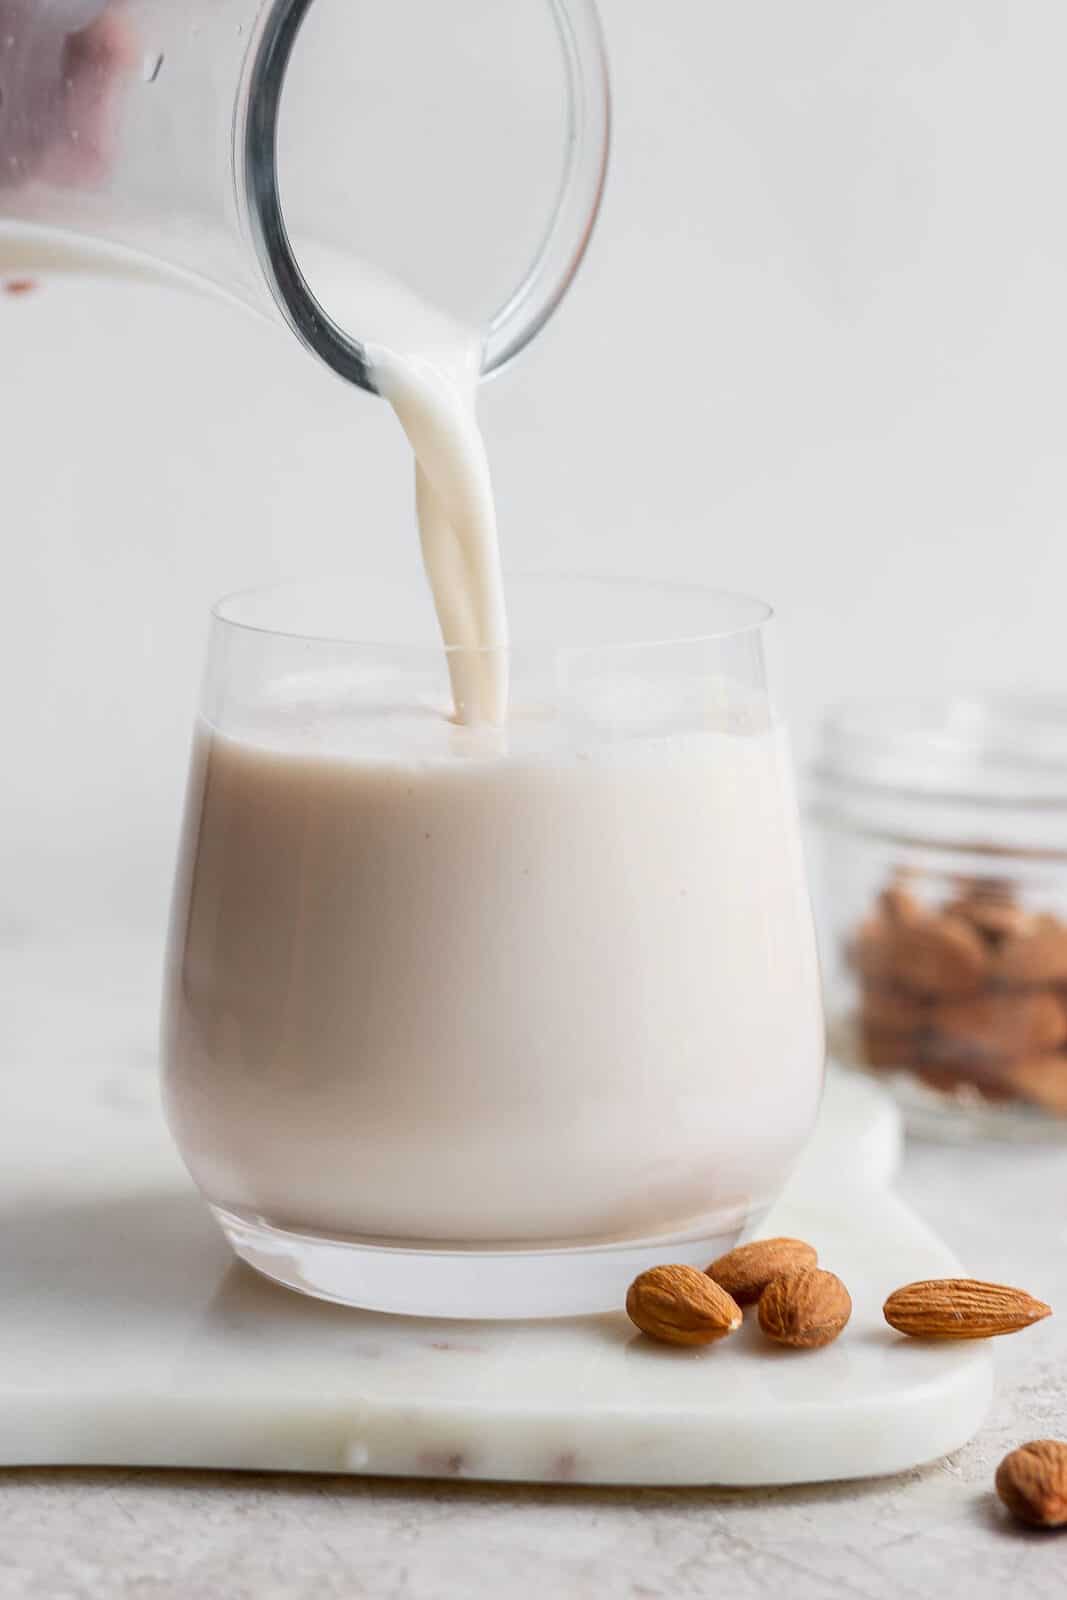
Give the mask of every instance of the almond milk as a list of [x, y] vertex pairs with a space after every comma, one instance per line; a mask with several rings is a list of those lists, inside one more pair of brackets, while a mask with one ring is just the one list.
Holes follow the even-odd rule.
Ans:
[[165, 1038], [168, 1116], [190, 1169], [205, 1195], [234, 1222], [373, 1244], [581, 1245], [649, 1237], [729, 1237], [772, 1201], [813, 1123], [823, 1061], [819, 991], [796, 813], [782, 736], [762, 703], [737, 720], [735, 689], [700, 679], [675, 687], [688, 715], [634, 732], [626, 691], [607, 677], [574, 703], [553, 658], [546, 704], [509, 704], [507, 629], [490, 473], [474, 413], [478, 343], [379, 278], [339, 276], [326, 258], [314, 287], [354, 325], [381, 330], [367, 356], [413, 447], [423, 559], [447, 653], [453, 705], [439, 705], [383, 662], [380, 678], [269, 680], [245, 715], [200, 727], [176, 907]]
[[201, 727], [180, 874], [165, 1043], [168, 1116], [191, 1171], [207, 1197], [225, 1210], [299, 1232], [406, 1242], [578, 1243], [693, 1231], [726, 1234], [763, 1210], [778, 1190], [813, 1121], [821, 1080], [822, 1028], [813, 940], [787, 756], [780, 730], [764, 725], [618, 740], [569, 732], [561, 715], [512, 718], [504, 751], [490, 729], [460, 729], [398, 690], [395, 711], [331, 715], [326, 686], [311, 718], [265, 704], [238, 738]]

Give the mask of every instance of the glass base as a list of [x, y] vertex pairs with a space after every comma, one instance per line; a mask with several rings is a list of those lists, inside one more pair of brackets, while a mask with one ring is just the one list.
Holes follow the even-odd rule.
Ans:
[[[650, 1266], [667, 1263], [689, 1264], [701, 1269], [736, 1243], [743, 1229], [740, 1223], [718, 1231], [569, 1248], [404, 1248], [293, 1232], [211, 1205], [211, 1211], [236, 1255], [263, 1275], [300, 1293], [352, 1307], [413, 1316], [471, 1319], [520, 1319], [587, 1315], [622, 1309], [632, 1278]], [[746, 1219], [746, 1226], [760, 1220], [755, 1216]]]
[[953, 1094], [929, 1088], [907, 1070], [895, 1071], [856, 1064], [854, 1070], [878, 1083], [892, 1095], [902, 1112], [907, 1133], [921, 1139], [951, 1143], [964, 1143], [975, 1140], [1026, 1143], [1067, 1144], [1067, 1117], [1056, 1116], [1018, 1100], [989, 1101], [976, 1090], [962, 1088]]
[[840, 1017], [830, 1024], [830, 1058], [841, 1066], [879, 1084], [895, 1100], [902, 1113], [906, 1132], [922, 1139], [960, 1144], [975, 1140], [1056, 1144], [1067, 1143], [1067, 1115], [1056, 1115], [1040, 1107], [1015, 1098], [991, 1099], [976, 1086], [962, 1082], [950, 1090], [924, 1083], [913, 1066], [871, 1065], [864, 1057], [855, 1023], [847, 1017]]

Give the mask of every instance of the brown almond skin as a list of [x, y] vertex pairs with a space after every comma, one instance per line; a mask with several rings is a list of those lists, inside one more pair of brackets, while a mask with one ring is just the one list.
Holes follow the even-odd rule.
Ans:
[[864, 1022], [882, 1029], [900, 1032], [913, 1032], [926, 1027], [931, 1013], [931, 1002], [890, 986], [867, 983], [861, 989], [861, 1006]]
[[996, 1493], [1015, 1518], [1033, 1527], [1056, 1528], [1067, 1525], [1067, 1442], [1042, 1438], [1025, 1444], [1007, 1455], [999, 1465], [995, 1478]]
[[998, 952], [992, 970], [995, 980], [1010, 985], [1035, 985], [1067, 982], [1067, 925], [1049, 913], [1035, 916], [1028, 929], [1005, 939]]
[[881, 910], [890, 921], [900, 923], [917, 922], [927, 915], [921, 901], [901, 882], [894, 882], [883, 890], [879, 897], [879, 906]]
[[704, 1271], [741, 1306], [755, 1303], [772, 1280], [789, 1272], [817, 1266], [817, 1251], [804, 1241], [786, 1237], [777, 1237], [740, 1246], [713, 1261]]
[[992, 991], [967, 999], [944, 1000], [935, 1005], [930, 1018], [931, 1035], [930, 1056], [950, 1062], [960, 1057], [991, 1061], [1018, 1055], [1053, 1051], [1067, 1041], [1067, 1011], [1057, 996], [1048, 990], [1031, 991]]
[[888, 983], [892, 981], [895, 929], [888, 919], [882, 916], [873, 916], [866, 919], [856, 931], [846, 952], [848, 962], [853, 969], [870, 983]]
[[936, 1340], [961, 1340], [987, 1338], [1017, 1332], [1051, 1315], [1051, 1308], [1020, 1289], [968, 1279], [942, 1279], [916, 1282], [894, 1292], [885, 1302], [883, 1311], [886, 1321], [899, 1332], [913, 1337]]
[[963, 997], [979, 991], [988, 976], [989, 955], [985, 942], [973, 925], [959, 916], [941, 914], [927, 917], [920, 922], [896, 926], [892, 956], [892, 977], [900, 985], [916, 994], [941, 997]]
[[709, 1344], [726, 1336], [741, 1326], [743, 1316], [740, 1308], [727, 1292], [697, 1269], [687, 1265], [663, 1265], [646, 1270], [633, 1281], [627, 1294], [626, 1311], [632, 1322], [646, 1335], [661, 1342], [689, 1347]]
[[969, 922], [989, 941], [998, 942], [1010, 936], [1019, 936], [1030, 932], [1033, 926], [1033, 916], [1011, 900], [990, 895], [977, 894], [947, 903], [944, 910]]
[[915, 1033], [905, 1033], [862, 1022], [859, 1034], [859, 1058], [862, 1063], [872, 1068], [891, 1069], [907, 1068], [913, 1064], [919, 1053], [919, 1036]]
[[858, 1026], [858, 1042], [861, 1060], [869, 1066], [896, 1068], [910, 1066], [921, 1056], [921, 1037], [928, 1023], [930, 1003], [901, 989], [867, 980], [861, 990]]
[[759, 1301], [758, 1316], [761, 1330], [776, 1343], [799, 1349], [819, 1348], [834, 1342], [850, 1319], [852, 1308], [851, 1298], [844, 1284], [833, 1273], [817, 1268], [810, 1268], [775, 1279], [767, 1286]]
[[1003, 1080], [1017, 1096], [1030, 1102], [1053, 1116], [1067, 1117], [1067, 1054], [1050, 1054], [1045, 1056], [1031, 1057], [1009, 1064], [1004, 1070]]

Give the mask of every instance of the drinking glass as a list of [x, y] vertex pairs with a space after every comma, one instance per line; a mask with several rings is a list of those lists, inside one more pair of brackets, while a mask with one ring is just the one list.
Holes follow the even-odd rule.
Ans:
[[620, 1306], [634, 1273], [665, 1260], [704, 1265], [758, 1221], [776, 1197], [815, 1121], [825, 1047], [817, 964], [789, 755], [766, 672], [767, 607], [746, 597], [643, 581], [533, 578], [511, 584], [510, 713], [504, 725], [457, 726], [450, 718], [449, 668], [423, 591], [377, 580], [298, 584], [230, 597], [214, 610], [173, 909], [163, 1032], [165, 1100], [170, 1126], [189, 1170], [237, 1255], [268, 1276], [314, 1296], [399, 1313], [487, 1317], [577, 1314]]

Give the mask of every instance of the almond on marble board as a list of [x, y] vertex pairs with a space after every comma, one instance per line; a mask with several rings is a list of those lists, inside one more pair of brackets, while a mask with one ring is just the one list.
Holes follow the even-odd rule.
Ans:
[[912, 1337], [939, 1340], [959, 1340], [985, 1338], [1017, 1332], [1051, 1315], [1051, 1308], [1025, 1291], [1012, 1287], [968, 1279], [939, 1279], [921, 1281], [904, 1286], [889, 1296], [882, 1308], [886, 1321], [898, 1331]]
[[930, 1020], [932, 1035], [929, 1047], [930, 1058], [949, 1060], [961, 1055], [992, 1059], [1050, 1051], [1067, 1041], [1067, 1009], [1055, 994], [1047, 990], [1023, 991], [988, 991], [970, 998], [938, 1001], [932, 1009]]
[[842, 1281], [833, 1273], [817, 1268], [809, 1268], [780, 1277], [769, 1283], [759, 1300], [758, 1317], [761, 1330], [776, 1343], [799, 1349], [820, 1348], [834, 1341], [848, 1322], [852, 1311], [851, 1297]]
[[1012, 985], [1031, 985], [1067, 983], [1067, 926], [1052, 914], [1044, 913], [1034, 917], [1029, 928], [1006, 939], [996, 954], [990, 974], [996, 982]]
[[632, 1322], [646, 1335], [661, 1342], [686, 1346], [705, 1345], [727, 1336], [741, 1326], [743, 1315], [741, 1309], [726, 1291], [695, 1267], [671, 1264], [647, 1269], [634, 1280], [627, 1294], [626, 1311]]
[[704, 1271], [741, 1306], [755, 1303], [771, 1281], [788, 1272], [816, 1266], [818, 1257], [815, 1248], [803, 1241], [787, 1237], [776, 1237], [739, 1246], [713, 1261]]
[[995, 1478], [996, 1492], [1003, 1503], [1016, 1518], [1033, 1527], [1056, 1528], [1067, 1525], [1067, 1443], [1051, 1439], [1041, 1439], [1028, 1442], [1008, 1454], [1000, 1463]]

